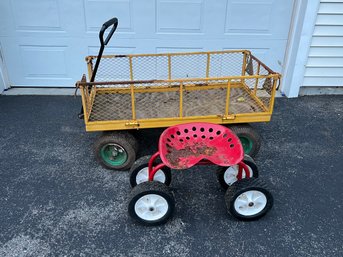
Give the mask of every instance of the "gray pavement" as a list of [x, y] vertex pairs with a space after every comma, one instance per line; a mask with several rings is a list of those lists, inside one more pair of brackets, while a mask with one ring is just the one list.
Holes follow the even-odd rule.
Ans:
[[[98, 134], [86, 133], [82, 121], [75, 118], [80, 106], [80, 99], [67, 96], [0, 96], [0, 256], [182, 256], [343, 256], [343, 103], [343, 96], [302, 97], [295, 99], [278, 98], [272, 120], [268, 123], [253, 124], [263, 136], [263, 144], [256, 161], [260, 169], [260, 177], [268, 182], [275, 199], [274, 208], [262, 219], [252, 222], [237, 221], [227, 214], [224, 202], [224, 192], [218, 184], [214, 173], [215, 167], [196, 167], [184, 172], [174, 172], [171, 186], [176, 198], [176, 211], [173, 219], [165, 225], [158, 227], [144, 227], [133, 222], [127, 215], [126, 204], [130, 190], [127, 172], [111, 172], [100, 167], [94, 160], [92, 153], [92, 143]], [[156, 151], [158, 137], [162, 129], [141, 130], [135, 134], [141, 143], [140, 156]]]

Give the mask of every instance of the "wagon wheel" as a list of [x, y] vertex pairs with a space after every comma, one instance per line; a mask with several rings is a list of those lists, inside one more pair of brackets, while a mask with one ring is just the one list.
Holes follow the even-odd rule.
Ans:
[[[232, 165], [234, 166], [227, 167], [219, 166], [217, 170], [217, 177], [218, 181], [224, 190], [225, 189], [226, 189], [233, 184], [238, 181], [237, 177], [239, 169], [239, 165]], [[250, 177], [254, 177], [256, 178], [259, 176], [258, 169], [254, 160], [249, 155], [245, 155], [244, 158], [243, 162], [247, 165], [250, 172]], [[243, 170], [242, 178], [244, 179], [246, 176], [245, 172]]]
[[249, 179], [243, 179], [237, 182], [233, 185], [227, 189], [225, 196], [225, 200], [229, 213], [236, 218], [240, 220], [246, 220], [246, 221], [259, 219], [263, 216], [272, 208], [273, 204], [273, 198], [272, 194], [268, 191], [265, 184], [258, 178], [251, 178]]
[[136, 158], [136, 153], [138, 149], [138, 145], [137, 141], [130, 133], [121, 131], [119, 132], [115, 132], [105, 133], [98, 138], [94, 144], [94, 150], [97, 161], [104, 167], [109, 169], [116, 170], [125, 170], [130, 168], [134, 162]]
[[[135, 161], [130, 170], [130, 183], [131, 187], [135, 187], [138, 184], [148, 181], [148, 164], [151, 156], [144, 156]], [[164, 167], [160, 169], [156, 172], [154, 177], [154, 181], [158, 181], [165, 184], [169, 186], [171, 182], [171, 171], [169, 167], [165, 166]]]
[[239, 138], [242, 144], [245, 154], [247, 154], [251, 156], [251, 157], [255, 157], [257, 154], [260, 148], [261, 144], [261, 137], [260, 135], [251, 125], [247, 124], [236, 124], [234, 125], [230, 125], [229, 127]]
[[128, 207], [128, 212], [131, 217], [135, 220], [145, 225], [149, 225], [149, 226], [162, 224], [168, 221], [168, 220], [172, 215], [174, 210], [175, 204], [174, 196], [166, 185], [160, 182], [156, 181], [148, 181], [137, 185], [131, 192]]

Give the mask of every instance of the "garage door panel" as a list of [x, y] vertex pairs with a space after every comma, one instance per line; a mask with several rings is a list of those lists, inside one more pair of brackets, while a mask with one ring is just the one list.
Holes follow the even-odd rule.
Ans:
[[[32, 1], [12, 0], [12, 8], [14, 16], [14, 20], [16, 28], [16, 30], [43, 31], [65, 31], [61, 23], [60, 10], [58, 4], [58, 0], [40, 0]], [[42, 17], [46, 17], [43, 20]]]
[[[62, 78], [67, 77], [67, 56], [66, 49], [69, 47], [66, 45], [44, 46], [20, 45], [20, 53], [22, 58], [22, 62], [24, 73], [25, 78]], [[51, 60], [53, 59], [54, 65], [50, 65]]]
[[82, 14], [83, 12], [83, 7], [82, 0], [68, 1], [70, 0], [38, 0], [34, 1], [14, 0], [4, 0], [0, 2], [0, 36], [25, 37], [29, 37], [33, 35], [41, 36], [56, 37], [77, 36], [84, 35], [85, 31], [84, 15], [75, 15], [75, 13]]
[[174, 0], [157, 0], [156, 27], [157, 33], [175, 33], [179, 34], [186, 33], [203, 33], [203, 28], [202, 24], [203, 22], [203, 0], [188, 0], [184, 1]]
[[292, 3], [282, 4], [282, 1], [276, 0], [259, 0], [255, 1], [247, 0], [228, 0], [226, 11], [225, 34], [227, 35], [238, 34], [239, 36], [246, 35], [263, 35], [267, 36], [269, 35], [274, 38], [281, 39], [287, 39], [289, 27], [284, 24], [289, 25], [292, 11]]
[[115, 36], [120, 39], [151, 39], [156, 37], [156, 8], [155, 1], [144, 1], [122, 0], [103, 0], [99, 1], [89, 0], [82, 0], [84, 8], [82, 15], [85, 23], [84, 28], [82, 28], [83, 36], [97, 37], [100, 29], [103, 23], [113, 17], [117, 17], [119, 21]]
[[270, 23], [272, 12], [272, 1], [265, 1], [261, 2], [257, 1], [254, 3], [251, 1], [229, 1], [229, 4], [227, 6], [226, 25], [225, 30], [226, 33], [270, 33]]
[[82, 54], [81, 52], [85, 52], [87, 48], [80, 49], [80, 41], [77, 41], [64, 38], [57, 40], [40, 39], [40, 44], [35, 44], [36, 38], [25, 38], [15, 42], [15, 47], [13, 47], [13, 41], [8, 39], [2, 40], [3, 48], [8, 50], [4, 52], [6, 64], [11, 69], [8, 69], [8, 74], [11, 79], [11, 84], [18, 86], [72, 86], [78, 77], [76, 74], [82, 74], [83, 70], [80, 64], [85, 58], [80, 58]]

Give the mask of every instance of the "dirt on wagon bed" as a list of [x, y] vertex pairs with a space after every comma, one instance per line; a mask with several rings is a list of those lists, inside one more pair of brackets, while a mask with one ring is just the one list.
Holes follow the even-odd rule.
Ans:
[[[143, 119], [162, 118], [179, 117], [179, 103], [180, 99], [179, 92], [154, 92], [152, 93], [135, 93], [135, 99], [136, 119]], [[185, 91], [183, 97], [183, 117], [196, 116], [221, 115], [225, 113], [226, 93], [226, 88], [194, 91]], [[119, 120], [132, 120], [131, 94], [106, 93], [96, 94], [90, 117], [90, 121]], [[263, 112], [263, 110], [253, 98], [242, 88], [231, 88], [230, 97], [229, 113], [233, 114], [242, 113], [246, 113]]]

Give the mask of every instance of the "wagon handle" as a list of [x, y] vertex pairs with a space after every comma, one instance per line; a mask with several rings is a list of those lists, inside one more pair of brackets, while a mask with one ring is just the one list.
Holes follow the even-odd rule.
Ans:
[[[101, 44], [97, 58], [92, 74], [90, 81], [90, 82], [94, 82], [95, 78], [102, 55], [105, 47], [108, 43], [115, 31], [118, 25], [118, 19], [116, 18], [112, 18], [103, 24], [100, 30], [99, 35], [100, 42]], [[112, 26], [112, 28], [107, 36], [105, 40], [104, 39], [104, 35], [105, 31], [111, 26]]]
[[[92, 74], [90, 81], [90, 82], [94, 82], [95, 78], [103, 53], [105, 46], [107, 45], [111, 38], [117, 28], [118, 24], [118, 19], [115, 17], [105, 22], [102, 26], [99, 33], [99, 37], [101, 45], [99, 51], [96, 62], [93, 69]], [[82, 106], [79, 114], [78, 115], [79, 118], [82, 119], [84, 118], [84, 111]], [[112, 26], [112, 27], [109, 33], [106, 38], [105, 40], [104, 38], [104, 34], [107, 29], [110, 27]]]

